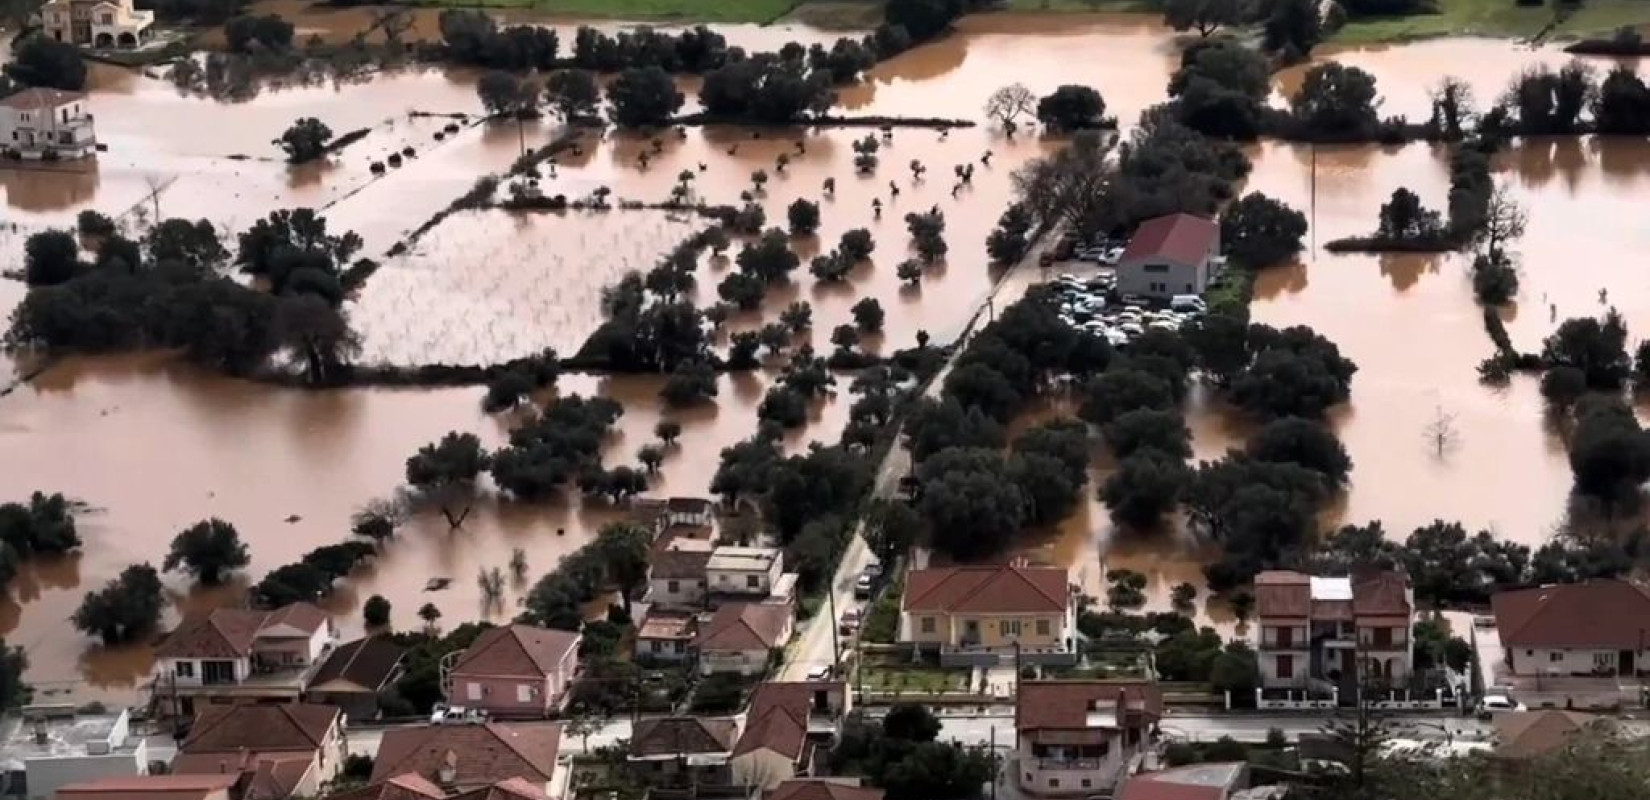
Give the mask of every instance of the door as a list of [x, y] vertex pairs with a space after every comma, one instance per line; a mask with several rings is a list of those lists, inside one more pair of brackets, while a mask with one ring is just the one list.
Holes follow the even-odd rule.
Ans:
[[1619, 652], [1618, 666], [1621, 674], [1631, 675], [1635, 673], [1635, 652], [1631, 650], [1623, 650]]
[[227, 684], [234, 683], [235, 679], [234, 670], [234, 661], [208, 660], [202, 662], [202, 682], [208, 685]]

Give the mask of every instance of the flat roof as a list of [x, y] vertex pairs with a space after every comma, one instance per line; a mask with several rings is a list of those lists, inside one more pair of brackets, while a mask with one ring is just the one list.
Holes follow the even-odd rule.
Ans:
[[765, 570], [772, 566], [780, 557], [780, 551], [776, 548], [722, 546], [714, 549], [707, 564], [707, 569], [716, 570]]
[[48, 717], [43, 720], [46, 735], [43, 742], [36, 739], [34, 722], [18, 716], [8, 716], [0, 721], [0, 767], [9, 770], [22, 770], [26, 761], [55, 758], [82, 757], [89, 755], [88, 745], [97, 742], [108, 743], [110, 755], [135, 752], [141, 738], [129, 738], [117, 747], [111, 737], [122, 715], [118, 714]]
[[1316, 600], [1339, 601], [1349, 601], [1353, 599], [1352, 583], [1350, 577], [1318, 577], [1314, 576], [1309, 578], [1311, 599]]

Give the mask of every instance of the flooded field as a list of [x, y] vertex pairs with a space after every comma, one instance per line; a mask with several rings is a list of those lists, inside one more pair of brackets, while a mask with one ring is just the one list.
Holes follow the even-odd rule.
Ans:
[[[350, 512], [399, 485], [407, 455], [451, 429], [475, 431], [491, 446], [503, 441], [509, 421], [479, 412], [481, 390], [297, 392], [213, 377], [160, 357], [69, 360], [0, 401], [0, 440], [15, 469], [0, 471], [0, 497], [60, 490], [98, 509], [82, 520], [85, 554], [27, 567], [0, 608], [0, 634], [31, 651], [31, 680], [77, 698], [123, 698], [150, 666], [143, 648], [103, 651], [63, 624], [82, 594], [134, 561], [158, 561], [178, 528], [213, 514], [237, 524], [253, 549], [252, 577], [347, 535]], [[1350, 404], [1331, 419], [1355, 462], [1351, 488], [1324, 524], [1381, 519], [1396, 536], [1438, 517], [1537, 545], [1561, 522], [1570, 479], [1562, 442], [1545, 427], [1535, 383], [1521, 379], [1499, 392], [1478, 385], [1474, 366], [1491, 351], [1461, 258], [1449, 256], [1327, 256], [1319, 244], [1373, 228], [1378, 207], [1401, 184], [1441, 208], [1448, 190], [1443, 151], [1428, 146], [1337, 148], [1262, 144], [1249, 149], [1256, 169], [1247, 184], [1309, 213], [1311, 246], [1297, 265], [1269, 270], [1257, 284], [1254, 317], [1271, 325], [1311, 324], [1360, 365]], [[473, 71], [397, 70], [361, 82], [272, 89], [238, 105], [182, 94], [163, 79], [97, 66], [90, 100], [108, 150], [91, 166], [0, 170], [0, 246], [15, 254], [29, 231], [68, 223], [84, 207], [113, 214], [205, 217], [232, 231], [281, 206], [321, 206], [334, 226], [362, 233], [374, 257], [472, 186], [555, 134], [551, 124], [476, 124], [435, 143], [449, 119], [411, 117], [411, 112], [476, 112]], [[1059, 144], [1025, 134], [1015, 142], [984, 126], [949, 132], [903, 129], [883, 143], [874, 175], [854, 174], [852, 143], [873, 129], [762, 131], [706, 127], [652, 137], [610, 135], [564, 157], [540, 189], [575, 199], [607, 186], [615, 199], [662, 202], [685, 170], [696, 198], [737, 205], [758, 168], [770, 176], [758, 199], [774, 227], [797, 197], [822, 201], [820, 234], [794, 242], [804, 268], [728, 329], [753, 328], [796, 299], [814, 304], [813, 345], [821, 349], [858, 299], [875, 296], [889, 313], [876, 350], [907, 346], [922, 329], [941, 342], [953, 339], [992, 281], [982, 242], [1010, 197], [1012, 170]], [[570, 354], [599, 322], [599, 289], [625, 270], [642, 269], [704, 221], [658, 211], [453, 214], [373, 277], [349, 309], [370, 360], [484, 362], [553, 347]], [[1070, 81], [1096, 85], [1124, 124], [1158, 101], [1178, 57], [1174, 36], [1149, 17], [970, 16], [953, 35], [887, 62], [841, 95], [848, 113], [980, 119], [984, 98], [1004, 82], [1021, 81], [1040, 95]], [[1638, 140], [1525, 141], [1496, 160], [1498, 174], [1532, 213], [1520, 253], [1524, 288], [1507, 324], [1520, 349], [1536, 349], [1556, 317], [1598, 312], [1601, 287], [1640, 335], [1650, 330], [1650, 296], [1634, 262], [1650, 235], [1629, 211], [1650, 170], [1650, 145]], [[385, 594], [403, 625], [426, 599], [456, 620], [484, 614], [474, 576], [524, 546], [536, 576], [616, 514], [605, 506], [504, 504], [485, 495], [461, 532], [421, 517], [328, 602], [347, 621], [367, 595]], [[1478, 39], [1328, 54], [1376, 74], [1388, 113], [1425, 117], [1428, 89], [1445, 73], [1467, 80], [1483, 106], [1525, 65], [1567, 61], [1561, 53]], [[1033, 556], [1072, 565], [1074, 579], [1098, 595], [1104, 569], [1129, 568], [1148, 574], [1152, 607], [1164, 607], [1174, 583], [1201, 583], [1199, 544], [1179, 537], [1149, 540], [1115, 536], [1103, 507], [1092, 498], [1071, 518], [1027, 544]], [[703, 494], [721, 448], [750, 434], [768, 375], [723, 378], [718, 405], [678, 416], [685, 430], [649, 494]], [[606, 450], [609, 464], [630, 463], [661, 415], [657, 379], [564, 376], [560, 390], [618, 397], [628, 409]], [[289, 169], [270, 142], [298, 115], [320, 117], [337, 132], [369, 127], [371, 134], [324, 164]], [[944, 210], [950, 254], [913, 289], [900, 286], [893, 267], [909, 256], [905, 212]], [[1187, 410], [1197, 458], [1211, 459], [1242, 443], [1250, 426], [1199, 393]], [[819, 285], [805, 265], [856, 226], [871, 230], [878, 249], [840, 285]], [[262, 5], [335, 42], [359, 29], [364, 10], [312, 11], [285, 0]], [[830, 42], [837, 34], [798, 28], [721, 28], [733, 44], [769, 50], [788, 40]], [[790, 446], [838, 439], [847, 397], [825, 403]], [[693, 298], [708, 305], [730, 263], [706, 256]], [[188, 595], [174, 579], [174, 611], [232, 601], [238, 588]], [[1454, 428], [1453, 446], [1437, 454], [1422, 433], [1441, 417]], [[418, 155], [378, 180], [368, 165], [409, 145]], [[975, 164], [972, 185], [954, 189], [953, 167]], [[22, 287], [0, 283], [0, 310], [16, 304]], [[495, 616], [512, 614], [523, 587], [511, 587]], [[434, 35], [434, 12], [417, 11], [417, 33]], [[451, 577], [453, 589], [426, 595], [426, 579]], [[1283, 94], [1299, 80], [1299, 70], [1277, 76]], [[1091, 490], [1112, 466], [1098, 455]]]

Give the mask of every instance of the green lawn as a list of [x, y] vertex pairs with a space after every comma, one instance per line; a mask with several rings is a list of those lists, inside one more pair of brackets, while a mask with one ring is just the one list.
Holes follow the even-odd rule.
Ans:
[[1161, 4], [1150, 0], [1008, 0], [1007, 8], [1014, 11], [1040, 11], [1074, 13], [1123, 12], [1161, 13]]
[[[1510, 0], [1440, 0], [1438, 14], [1355, 21], [1346, 25], [1331, 41], [1352, 44], [1389, 42], [1454, 35], [1474, 35], [1528, 38], [1542, 31], [1554, 18], [1551, 6], [1521, 7]], [[1588, 0], [1550, 33], [1550, 38], [1575, 38], [1608, 33], [1621, 26], [1650, 24], [1650, 4], [1639, 0]]]
[[967, 691], [970, 674], [969, 670], [919, 666], [865, 665], [861, 671], [860, 680], [866, 690], [879, 693], [907, 693], [930, 694]]
[[522, 8], [529, 7], [548, 14], [585, 18], [604, 18], [621, 20], [720, 23], [769, 23], [782, 17], [798, 4], [800, 0], [419, 0], [419, 4], [433, 6]]

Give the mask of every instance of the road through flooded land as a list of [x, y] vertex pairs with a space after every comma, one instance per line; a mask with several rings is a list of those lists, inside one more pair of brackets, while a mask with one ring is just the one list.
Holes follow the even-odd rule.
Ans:
[[[481, 389], [296, 391], [223, 378], [156, 355], [66, 359], [0, 400], [0, 498], [59, 490], [93, 507], [81, 520], [83, 554], [27, 566], [0, 608], [0, 634], [30, 650], [30, 681], [63, 697], [127, 699], [151, 666], [144, 647], [103, 650], [64, 623], [83, 594], [134, 561], [158, 561], [177, 530], [209, 515], [235, 522], [252, 548], [251, 578], [347, 535], [350, 512], [399, 485], [408, 454], [450, 430], [475, 431], [489, 446], [504, 441], [511, 419], [480, 412]], [[751, 329], [797, 299], [814, 305], [813, 345], [821, 349], [858, 299], [875, 296], [889, 314], [875, 351], [910, 346], [920, 329], [942, 343], [955, 337], [992, 282], [982, 242], [1012, 194], [1012, 170], [1059, 145], [1031, 133], [1012, 141], [983, 123], [984, 97], [1013, 80], [1042, 95], [1062, 83], [1093, 84], [1125, 126], [1158, 101], [1178, 57], [1175, 36], [1150, 18], [989, 15], [964, 19], [957, 33], [878, 66], [863, 84], [841, 90], [845, 114], [967, 118], [983, 124], [949, 132], [901, 128], [883, 145], [874, 175], [854, 174], [852, 143], [875, 129], [761, 131], [711, 126], [649, 137], [609, 134], [561, 157], [540, 190], [574, 199], [606, 186], [616, 199], [661, 203], [686, 170], [696, 197], [737, 204], [759, 169], [770, 177], [756, 197], [775, 226], [795, 198], [822, 200], [819, 235], [794, 242], [804, 264], [854, 227], [871, 230], [878, 249], [840, 285], [821, 285], [803, 269], [727, 329]], [[1264, 143], [1247, 148], [1255, 168], [1245, 185], [1308, 213], [1310, 246], [1296, 264], [1272, 268], [1258, 279], [1252, 314], [1261, 323], [1312, 325], [1359, 365], [1352, 400], [1331, 419], [1355, 464], [1350, 487], [1323, 525], [1380, 519], [1395, 536], [1438, 517], [1536, 546], [1562, 522], [1570, 479], [1562, 442], [1545, 424], [1535, 382], [1518, 377], [1504, 390], [1480, 386], [1474, 368], [1491, 351], [1462, 258], [1454, 256], [1331, 256], [1320, 249], [1330, 238], [1369, 231], [1390, 191], [1404, 185], [1441, 208], [1448, 189], [1444, 151], [1431, 147], [1314, 147]], [[0, 169], [0, 249], [16, 254], [28, 232], [68, 224], [86, 207], [114, 215], [207, 217], [231, 232], [280, 207], [323, 207], [332, 226], [359, 231], [375, 259], [474, 184], [557, 134], [553, 123], [491, 124], [411, 113], [477, 114], [473, 71], [393, 70], [361, 81], [267, 90], [240, 104], [183, 94], [161, 77], [97, 66], [90, 101], [106, 151], [91, 165]], [[511, 212], [493, 209], [454, 213], [384, 265], [346, 308], [364, 338], [364, 360], [400, 363], [501, 361], [549, 346], [570, 355], [600, 321], [599, 290], [625, 271], [646, 268], [705, 220], [665, 211]], [[1496, 158], [1496, 174], [1530, 212], [1529, 230], [1517, 246], [1524, 284], [1506, 322], [1519, 349], [1536, 349], [1557, 318], [1598, 312], [1602, 287], [1638, 335], [1650, 330], [1649, 280], [1635, 262], [1650, 238], [1634, 201], [1650, 178], [1650, 146], [1640, 140], [1525, 140]], [[419, 517], [327, 602], [351, 626], [364, 597], [386, 595], [404, 626], [422, 602], [435, 602], [451, 620], [483, 614], [474, 575], [525, 547], [533, 575], [542, 573], [621, 512], [571, 499], [547, 505], [501, 503], [487, 495], [457, 533], [435, 517]], [[1485, 102], [1528, 64], [1564, 62], [1563, 54], [1491, 40], [1453, 40], [1321, 55], [1357, 65], [1377, 76], [1386, 112], [1425, 117], [1429, 85], [1455, 73]], [[1074, 578], [1097, 593], [1104, 568], [1128, 567], [1148, 574], [1153, 607], [1166, 606], [1169, 586], [1200, 581], [1201, 545], [1182, 537], [1142, 540], [1117, 535], [1095, 499], [1026, 546], [1032, 556], [1073, 566]], [[675, 415], [685, 430], [648, 495], [704, 494], [722, 447], [749, 436], [770, 373], [723, 377], [716, 406]], [[614, 396], [627, 409], [606, 449], [608, 464], [631, 463], [663, 412], [656, 378], [563, 376], [558, 392]], [[337, 132], [366, 128], [372, 133], [322, 164], [289, 168], [270, 142], [298, 115], [319, 117]], [[951, 253], [913, 289], [900, 286], [893, 267], [909, 256], [904, 213], [941, 208]], [[1197, 458], [1211, 459], [1242, 443], [1250, 424], [1197, 392], [1187, 408]], [[834, 32], [731, 26], [729, 40], [754, 49], [834, 40]], [[825, 401], [788, 447], [838, 439], [847, 397]], [[287, 3], [303, 35], [345, 36], [354, 11], [311, 12]], [[240, 584], [196, 594], [172, 578], [174, 613], [234, 601]], [[706, 255], [694, 299], [707, 303], [730, 264]], [[1436, 453], [1424, 431], [1442, 417], [1455, 429], [1452, 447]], [[417, 155], [378, 178], [369, 165], [409, 146]], [[971, 185], [955, 189], [954, 166], [976, 165]], [[9, 310], [23, 290], [0, 283], [0, 304]], [[1098, 447], [1091, 488], [1112, 466]], [[449, 591], [423, 593], [429, 577], [452, 578]], [[493, 618], [515, 614], [516, 586]], [[1286, 94], [1300, 75], [1286, 70], [1275, 83]]]

